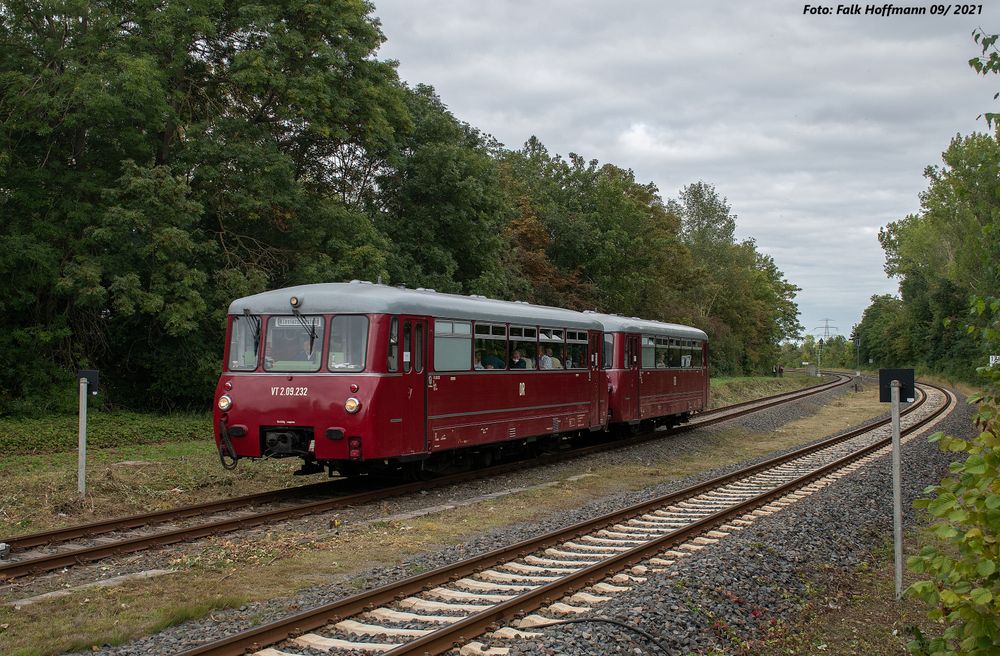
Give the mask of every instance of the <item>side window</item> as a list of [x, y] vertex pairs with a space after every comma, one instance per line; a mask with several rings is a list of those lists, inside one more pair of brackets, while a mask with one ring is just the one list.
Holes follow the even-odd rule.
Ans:
[[673, 368], [680, 367], [682, 360], [681, 358], [682, 354], [681, 347], [678, 340], [674, 339], [669, 339], [669, 357], [668, 366]]
[[474, 347], [474, 368], [478, 370], [502, 370], [507, 368], [507, 325], [499, 324], [479, 323], [475, 324]]
[[623, 335], [624, 343], [624, 368], [628, 370], [631, 366], [631, 360], [632, 340], [631, 336], [627, 335]]
[[398, 365], [398, 352], [399, 348], [398, 339], [398, 318], [393, 317], [391, 321], [389, 334], [387, 356], [387, 371], [392, 372], [396, 372], [399, 370]]
[[423, 369], [423, 364], [422, 362], [424, 346], [423, 331], [423, 322], [418, 322], [415, 327], [413, 345], [413, 370], [420, 373]]
[[655, 337], [646, 335], [641, 336], [642, 352], [642, 368], [655, 368]]
[[613, 366], [614, 342], [614, 333], [604, 333], [603, 352], [603, 369], [611, 369]]
[[540, 354], [539, 359], [539, 368], [552, 369], [561, 369], [566, 368], [567, 352], [565, 341], [566, 331], [561, 328], [540, 328], [538, 332], [538, 350]]
[[405, 321], [403, 331], [403, 369], [404, 373], [410, 372], [412, 363], [412, 352], [411, 331], [412, 329], [410, 321]]
[[587, 333], [582, 331], [567, 331], [567, 342], [565, 352], [564, 367], [573, 369], [586, 368], [587, 364]]
[[692, 353], [692, 366], [699, 368], [703, 366], [702, 357], [703, 353], [702, 342], [698, 341], [694, 341], [694, 349]]
[[655, 353], [656, 355], [655, 368], [665, 368], [668, 366], [669, 358], [669, 339], [664, 337], [655, 337]]
[[510, 353], [508, 365], [510, 369], [537, 369], [537, 329], [534, 327], [510, 326], [509, 331], [510, 338], [509, 343]]
[[470, 369], [472, 364], [472, 338], [470, 322], [443, 320], [436, 320], [434, 327], [434, 370], [439, 371], [466, 371]]

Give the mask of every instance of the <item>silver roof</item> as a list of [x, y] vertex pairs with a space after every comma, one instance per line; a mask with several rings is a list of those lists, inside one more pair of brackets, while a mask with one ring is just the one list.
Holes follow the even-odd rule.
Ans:
[[292, 314], [289, 298], [296, 296], [301, 300], [300, 310], [303, 314], [344, 313], [377, 313], [427, 315], [442, 318], [464, 319], [571, 328], [585, 330], [602, 330], [602, 324], [592, 316], [571, 310], [525, 303], [494, 300], [483, 297], [439, 293], [432, 290], [400, 288], [363, 281], [352, 281], [348, 283], [328, 283], [304, 285], [265, 292], [233, 301], [229, 308], [229, 314], [241, 314], [246, 310], [253, 314]]
[[592, 311], [587, 311], [583, 313], [600, 321], [605, 332], [624, 332], [653, 334], [684, 339], [708, 340], [706, 333], [694, 327], [642, 319], [633, 317], [625, 317], [599, 313]]

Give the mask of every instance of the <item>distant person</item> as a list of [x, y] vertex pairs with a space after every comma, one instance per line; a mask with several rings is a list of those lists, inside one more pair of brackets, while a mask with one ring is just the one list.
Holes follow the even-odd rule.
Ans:
[[777, 378], [778, 372], [777, 366], [772, 366], [772, 376]]
[[546, 353], [542, 346], [538, 346], [536, 353], [537, 361], [538, 365], [538, 369], [549, 370], [553, 368], [552, 358]]
[[482, 361], [483, 353], [480, 349], [475, 352], [475, 358], [474, 369], [481, 370], [486, 369]]
[[510, 365], [510, 369], [526, 369], [527, 365], [526, 361], [522, 356], [520, 350], [515, 349], [512, 354]]
[[783, 366], [779, 365], [778, 370], [778, 375], [779, 377], [783, 377], [783, 374], [784, 370]]
[[486, 370], [487, 369], [504, 369], [505, 367], [504, 361], [491, 352], [484, 355], [482, 362]]
[[558, 358], [554, 356], [552, 347], [547, 347], [546, 352], [547, 356], [551, 359], [552, 366], [550, 367], [553, 369], [563, 369], [564, 367], [563, 363]]

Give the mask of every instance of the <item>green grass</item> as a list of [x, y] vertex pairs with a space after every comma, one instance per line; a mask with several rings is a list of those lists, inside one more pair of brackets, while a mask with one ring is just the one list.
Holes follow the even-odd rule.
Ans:
[[790, 374], [786, 372], [785, 376], [779, 378], [771, 376], [723, 377], [713, 377], [710, 382], [710, 400], [709, 407], [714, 408], [792, 391], [826, 382], [824, 379], [798, 374]]
[[[111, 412], [92, 412], [88, 418], [88, 447], [96, 449], [122, 447], [141, 444], [206, 440], [212, 438], [212, 424], [211, 415], [207, 413], [186, 413], [164, 414], [123, 411]], [[74, 415], [46, 415], [39, 417], [0, 417], [0, 453], [21, 455], [48, 454], [76, 450], [78, 440], [78, 418]]]

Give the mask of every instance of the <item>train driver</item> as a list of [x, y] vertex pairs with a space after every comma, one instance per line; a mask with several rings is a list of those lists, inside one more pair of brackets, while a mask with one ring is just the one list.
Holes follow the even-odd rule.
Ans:
[[315, 349], [315, 340], [307, 337], [303, 341], [301, 350], [295, 356], [294, 360], [301, 361], [312, 361], [319, 354]]

